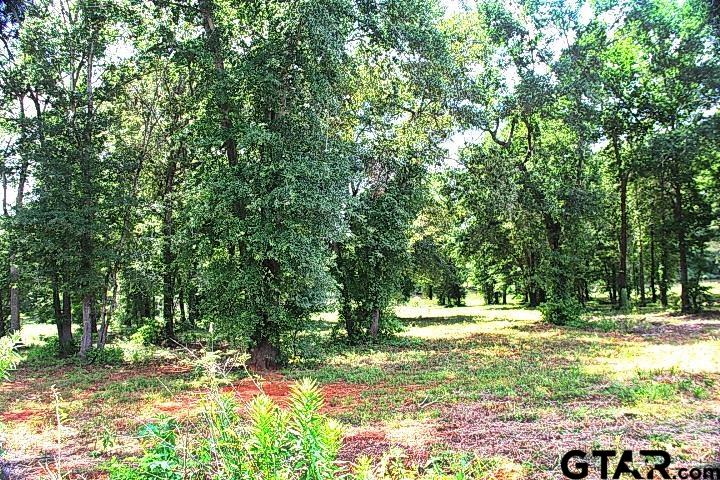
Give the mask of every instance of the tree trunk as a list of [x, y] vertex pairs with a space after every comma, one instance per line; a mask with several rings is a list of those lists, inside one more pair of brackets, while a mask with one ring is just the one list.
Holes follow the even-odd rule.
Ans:
[[[20, 298], [18, 285], [19, 281], [18, 267], [16, 264], [15, 246], [11, 243], [9, 247], [10, 277], [9, 276], [10, 286], [10, 332], [19, 332], [21, 327], [20, 320]], [[29, 164], [28, 155], [23, 155], [19, 172], [15, 206], [15, 216], [19, 213], [23, 206], [24, 198], [24, 189], [27, 178]], [[25, 133], [25, 93], [18, 98], [19, 102], [21, 135], [24, 139]]]
[[375, 339], [379, 332], [379, 328], [380, 310], [377, 308], [375, 308], [372, 313], [371, 324], [369, 329], [369, 333], [371, 338]]
[[57, 278], [53, 278], [52, 287], [52, 298], [54, 318], [55, 319], [58, 332], [58, 339], [61, 335], [62, 314], [62, 310], [59, 289]]
[[98, 335], [98, 310], [95, 295], [92, 295], [90, 315], [91, 321], [91, 329], [93, 334]]
[[502, 304], [505, 305], [507, 304], [507, 286], [504, 286], [502, 292]]
[[[163, 273], [163, 314], [165, 337], [168, 339], [175, 339], [174, 324], [174, 295], [173, 278], [172, 274]], [[167, 259], [164, 255], [165, 262]]]
[[484, 293], [485, 301], [487, 305], [492, 305], [494, 301], [495, 297], [494, 284], [490, 282], [486, 282], [484, 285]]
[[[110, 323], [113, 317], [117, 307], [118, 286], [117, 277], [117, 272], [118, 266], [117, 264], [112, 267], [112, 271], [107, 275], [105, 282], [104, 292], [102, 308], [102, 319], [98, 336], [98, 348], [103, 349], [107, 343]], [[108, 283], [110, 284], [111, 294], [108, 299], [107, 288]], [[121, 245], [120, 251], [123, 249]], [[121, 244], [124, 242], [121, 239]]]
[[187, 320], [184, 295], [185, 297], [184, 287], [181, 285], [179, 289], [178, 296], [178, 301], [180, 313], [180, 318], [181, 324], [185, 325], [187, 324]]
[[688, 261], [687, 259], [688, 251], [685, 228], [685, 223], [682, 199], [681, 185], [677, 182], [674, 186], [675, 199], [674, 200], [674, 216], [677, 235], [679, 259], [679, 272], [681, 288], [681, 312], [688, 313], [692, 311], [692, 307], [689, 294]]
[[174, 322], [175, 273], [175, 265], [174, 267], [175, 256], [172, 243], [173, 231], [173, 195], [176, 167], [175, 159], [169, 159], [165, 175], [165, 187], [163, 199], [164, 208], [163, 223], [163, 236], [162, 245], [163, 267], [162, 277], [163, 281], [163, 316], [165, 327], [165, 335], [167, 339], [175, 339]]
[[657, 275], [657, 265], [655, 255], [654, 226], [650, 228], [650, 278], [651, 300], [655, 304], [657, 301], [656, 283]]
[[[72, 354], [72, 340], [71, 323], [65, 314], [64, 307], [61, 303], [58, 280], [54, 278], [53, 285], [53, 302], [54, 314], [58, 336], [60, 350], [58, 352], [61, 357], [64, 357]], [[63, 304], [65, 300], [65, 295], [63, 295]]]
[[541, 302], [541, 298], [540, 289], [534, 287], [533, 286], [528, 293], [529, 299], [529, 307], [533, 308], [539, 306]]
[[72, 315], [71, 298], [69, 292], [64, 291], [62, 295], [62, 332], [63, 334], [60, 340], [61, 348], [69, 354], [73, 353]]
[[628, 224], [627, 199], [628, 173], [624, 167], [620, 150], [618, 135], [614, 135], [612, 140], [617, 172], [619, 180], [620, 212], [621, 223], [618, 242], [619, 244], [619, 263], [617, 275], [618, 305], [619, 308], [626, 308], [628, 304], [627, 260], [628, 250]]
[[[94, 273], [93, 268], [93, 240], [89, 227], [85, 227], [80, 236], [80, 242], [81, 262], [80, 275], [86, 277], [83, 283], [82, 314], [82, 325], [83, 329], [79, 354], [84, 358], [93, 345], [93, 333], [96, 333], [96, 320], [94, 314], [95, 296], [91, 293], [93, 286], [90, 280]], [[93, 84], [92, 79], [94, 55], [94, 44], [91, 40], [87, 53], [86, 70], [87, 117], [85, 123], [80, 167], [82, 186], [82, 202], [86, 212], [92, 212], [94, 205], [93, 196], [91, 163], [92, 157], [92, 124], [94, 112], [93, 101]], [[90, 217], [85, 219], [91, 225], [92, 213], [85, 213]]]
[[[21, 327], [20, 323], [19, 304], [19, 292], [17, 284], [18, 282], [18, 273], [17, 266], [11, 263], [10, 270], [10, 333], [19, 332]], [[11, 255], [11, 262], [14, 262], [14, 255]]]
[[587, 279], [584, 279], [583, 282], [585, 301], [589, 301], [591, 300], [591, 296], [590, 292], [589, 283]]
[[638, 286], [640, 302], [640, 306], [646, 306], [645, 281], [644, 260], [644, 250], [643, 245], [642, 236], [640, 236], [639, 242], [638, 257], [639, 262], [638, 269]]
[[108, 313], [108, 302], [109, 298], [108, 291], [109, 273], [107, 273], [103, 285], [103, 290], [100, 308], [100, 312], [97, 333], [97, 349], [103, 349], [107, 341], [107, 336], [109, 324]]
[[353, 339], [355, 334], [355, 323], [351, 308], [347, 305], [344, 309], [344, 314], [343, 314], [346, 332], [349, 339]]
[[274, 346], [270, 339], [264, 333], [266, 330], [265, 321], [257, 327], [255, 335], [253, 335], [254, 345], [250, 350], [250, 356], [249, 365], [257, 370], [266, 370], [278, 368], [280, 361], [280, 352], [278, 348]]
[[620, 200], [621, 222], [619, 241], [619, 255], [618, 282], [619, 308], [626, 308], [628, 304], [627, 262], [628, 244], [628, 225], [627, 202], [627, 175], [623, 173], [620, 180]]
[[80, 347], [80, 356], [84, 357], [92, 347], [93, 343], [92, 332], [93, 334], [92, 325], [92, 314], [91, 314], [93, 299], [91, 295], [85, 295], [82, 300], [82, 321], [83, 329]]

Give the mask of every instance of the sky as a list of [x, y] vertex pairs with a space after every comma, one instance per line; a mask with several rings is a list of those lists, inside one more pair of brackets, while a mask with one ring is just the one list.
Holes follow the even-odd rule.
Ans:
[[441, 0], [442, 5], [446, 8], [446, 16], [451, 16], [461, 12], [474, 3], [470, 1], [460, 0]]

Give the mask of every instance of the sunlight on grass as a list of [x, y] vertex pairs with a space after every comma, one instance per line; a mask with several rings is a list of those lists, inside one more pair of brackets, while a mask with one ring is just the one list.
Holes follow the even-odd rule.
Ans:
[[519, 308], [517, 304], [499, 305], [484, 305], [477, 294], [468, 295], [465, 306], [457, 307], [444, 307], [426, 299], [414, 298], [407, 304], [399, 306], [395, 309], [396, 314], [400, 319], [410, 320], [414, 323], [421, 323], [426, 319], [437, 319], [441, 320], [466, 319], [473, 322], [480, 322], [488, 320], [506, 319], [515, 321], [524, 320], [536, 321], [540, 319], [540, 311]]
[[[26, 322], [22, 324], [20, 331], [21, 342], [27, 345], [39, 345], [44, 343], [44, 338], [57, 336], [57, 328], [54, 324], [48, 323], [32, 323]], [[80, 334], [81, 327], [75, 323], [73, 326], [73, 332], [76, 336]]]
[[428, 340], [435, 339], [458, 339], [471, 337], [475, 335], [488, 334], [503, 334], [511, 336], [522, 336], [521, 332], [510, 330], [511, 327], [524, 326], [528, 326], [533, 322], [523, 321], [493, 320], [487, 320], [484, 319], [473, 322], [452, 323], [446, 324], [441, 323], [424, 326], [420, 325], [416, 325], [409, 327], [399, 335], [405, 337], [416, 338], [420, 338]]
[[626, 379], [632, 377], [639, 370], [675, 370], [687, 373], [720, 373], [720, 340], [707, 340], [684, 345], [628, 343], [618, 347], [612, 356], [603, 356], [587, 359], [586, 371], [590, 373], [610, 375], [613, 379]]
[[[592, 417], [619, 418], [627, 415], [642, 418], [689, 418], [712, 411], [709, 402], [718, 395], [715, 379], [720, 371], [720, 342], [708, 332], [713, 332], [718, 322], [709, 318], [690, 318], [673, 316], [650, 309], [640, 309], [619, 315], [615, 312], [599, 310], [590, 315], [587, 327], [566, 328], [543, 324], [537, 311], [509, 306], [485, 306], [474, 296], [465, 307], [445, 308], [424, 299], [415, 299], [396, 310], [406, 326], [398, 341], [383, 345], [352, 348], [330, 355], [318, 369], [287, 372], [291, 376], [308, 375], [322, 382], [344, 382], [372, 385], [373, 389], [353, 411], [342, 414], [344, 419], [356, 425], [379, 419], [390, 422], [410, 418], [418, 422], [425, 405], [467, 403], [492, 398], [499, 402], [518, 402], [522, 405], [507, 419], [526, 422], [538, 421], [547, 402], [581, 401], [598, 395], [605, 399], [604, 409], [595, 408], [584, 413], [568, 410], [568, 418]], [[597, 328], [592, 318], [602, 322], [602, 328]], [[670, 343], [670, 338], [678, 338], [678, 344]]]
[[416, 448], [424, 448], [428, 443], [433, 441], [433, 432], [436, 425], [432, 422], [420, 422], [414, 419], [404, 419], [402, 420], [389, 422], [386, 426], [387, 430], [387, 439], [394, 443], [397, 443]]

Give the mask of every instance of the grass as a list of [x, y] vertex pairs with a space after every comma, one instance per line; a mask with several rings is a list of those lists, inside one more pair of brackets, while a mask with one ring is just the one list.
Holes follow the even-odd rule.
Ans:
[[[606, 448], [663, 445], [680, 458], [694, 463], [719, 461], [716, 430], [720, 424], [720, 318], [717, 313], [681, 316], [661, 312], [655, 307], [639, 308], [618, 314], [599, 304], [583, 323], [569, 328], [543, 325], [538, 312], [515, 305], [487, 307], [472, 295], [464, 307], [446, 308], [418, 298], [396, 309], [407, 328], [395, 339], [378, 345], [348, 348], [333, 347], [312, 363], [299, 363], [264, 380], [264, 390], [282, 403], [288, 382], [305, 377], [314, 378], [325, 388], [328, 414], [343, 422], [348, 432], [343, 454], [349, 458], [399, 444], [412, 456], [426, 459], [438, 451], [473, 451], [488, 461], [488, 468], [533, 473], [533, 478], [557, 478], [557, 457], [570, 448], [601, 446]], [[66, 419], [63, 443], [88, 442], [63, 462], [76, 472], [93, 473], [107, 458], [135, 453], [138, 444], [133, 436], [139, 426], [160, 414], [196, 416], [207, 380], [192, 367], [192, 361], [184, 352], [154, 351], [137, 362], [116, 366], [88, 366], [65, 362], [43, 367], [28, 362], [15, 373], [15, 382], [0, 388], [0, 419], [6, 423], [7, 450], [19, 458], [37, 458], [43, 452], [51, 452], [57, 429], [53, 422], [52, 387], [59, 391], [59, 407]], [[251, 382], [232, 372], [226, 383], [242, 401], [258, 391]], [[22, 333], [27, 344], [41, 345], [45, 327], [31, 325]], [[315, 334], [322, 340], [337, 317], [328, 313], [319, 317]]]

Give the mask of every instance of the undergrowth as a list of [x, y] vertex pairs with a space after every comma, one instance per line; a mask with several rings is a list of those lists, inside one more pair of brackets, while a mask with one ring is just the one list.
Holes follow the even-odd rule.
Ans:
[[27, 366], [44, 367], [44, 366], [73, 364], [82, 365], [92, 364], [97, 365], [120, 365], [124, 363], [142, 363], [152, 358], [153, 347], [145, 345], [140, 341], [133, 339], [126, 341], [119, 340], [117, 344], [107, 345], [101, 349], [94, 348], [88, 351], [84, 359], [77, 356], [77, 345], [73, 344], [72, 354], [64, 357], [59, 356], [60, 346], [58, 337], [41, 337], [42, 344], [31, 345], [24, 354], [23, 364]]
[[363, 456], [354, 463], [340, 462], [338, 456], [342, 442], [343, 429], [339, 423], [321, 414], [324, 400], [315, 381], [305, 379], [292, 386], [288, 408], [282, 409], [266, 395], [259, 395], [245, 406], [246, 417], [238, 414], [239, 407], [232, 396], [220, 394], [218, 388], [211, 391], [199, 421], [191, 425], [182, 425], [170, 418], [163, 418], [142, 428], [140, 434], [144, 451], [142, 457], [121, 462], [114, 459], [107, 467], [111, 480], [182, 480], [186, 479], [247, 480], [327, 480], [341, 478], [348, 480], [431, 480], [488, 478], [496, 464], [489, 461], [481, 462], [470, 454], [440, 453], [421, 466], [408, 464], [402, 450], [391, 449], [377, 462]]
[[0, 337], [0, 382], [9, 379], [9, 372], [15, 368], [19, 362], [20, 358], [14, 348], [15, 342], [17, 341], [17, 337], [11, 337], [8, 336], [4, 337]]

